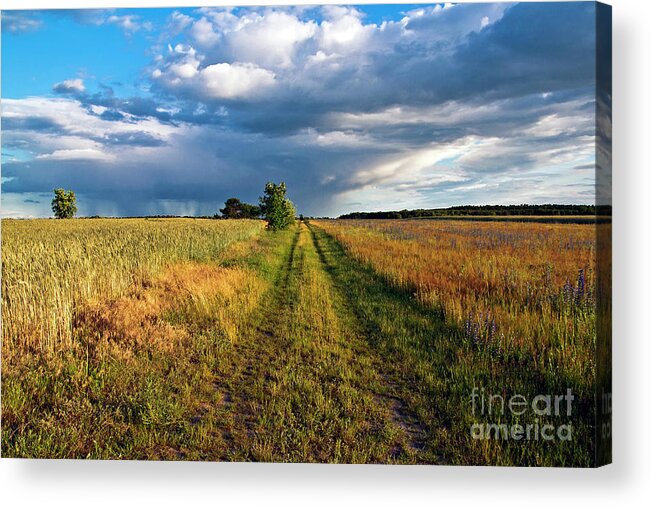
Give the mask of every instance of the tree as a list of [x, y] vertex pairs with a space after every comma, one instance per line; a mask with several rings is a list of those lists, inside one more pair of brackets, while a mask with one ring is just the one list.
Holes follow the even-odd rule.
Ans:
[[295, 209], [292, 203], [286, 196], [286, 186], [284, 182], [276, 184], [270, 182], [265, 185], [264, 196], [260, 198], [260, 208], [264, 217], [267, 221], [269, 230], [279, 230], [286, 229], [295, 222]]
[[52, 201], [52, 211], [57, 219], [72, 218], [77, 212], [76, 198], [75, 193], [71, 190], [67, 191], [62, 188], [54, 189], [54, 197]]
[[240, 200], [236, 198], [230, 198], [226, 200], [224, 208], [220, 209], [221, 214], [226, 218], [239, 218], [241, 211], [241, 206], [242, 204]]
[[259, 206], [254, 205], [246, 203], [242, 203], [241, 210], [241, 218], [257, 218], [261, 215], [261, 211]]
[[241, 202], [238, 198], [230, 198], [225, 202], [225, 206], [220, 211], [224, 218], [256, 218], [260, 216], [261, 212], [259, 207], [251, 204]]

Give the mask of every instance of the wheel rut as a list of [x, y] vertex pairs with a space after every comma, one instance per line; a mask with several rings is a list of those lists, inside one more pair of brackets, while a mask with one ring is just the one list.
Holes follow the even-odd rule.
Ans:
[[270, 381], [271, 376], [268, 366], [269, 361], [273, 358], [272, 352], [282, 338], [276, 333], [280, 327], [284, 308], [291, 303], [288, 299], [287, 293], [293, 273], [296, 269], [297, 249], [300, 231], [296, 230], [292, 238], [290, 247], [280, 268], [273, 282], [273, 286], [264, 303], [255, 316], [252, 329], [235, 344], [233, 352], [235, 358], [246, 358], [244, 362], [235, 359], [235, 371], [224, 393], [224, 398], [229, 400], [228, 407], [231, 417], [231, 427], [223, 432], [224, 440], [230, 445], [225, 457], [229, 459], [249, 458], [249, 451], [243, 442], [252, 443], [255, 438], [255, 425], [258, 414], [258, 408], [250, 392], [258, 382]]
[[[329, 254], [329, 237], [316, 233], [313, 226], [301, 223], [291, 237], [268, 293], [246, 333], [233, 346], [230, 373], [219, 384], [227, 424], [220, 435], [225, 447], [221, 460], [410, 463], [424, 462], [418, 456], [427, 448], [427, 431], [403, 397], [405, 387], [386, 365], [388, 360], [370, 345], [369, 340], [377, 339], [377, 329], [354, 312], [355, 304], [337, 276], [336, 258]], [[316, 278], [323, 284], [318, 291], [311, 286]], [[357, 433], [350, 434], [346, 427], [350, 424], [356, 425]], [[352, 417], [355, 423], [345, 422]]]
[[[426, 449], [427, 443], [427, 428], [409, 408], [407, 404], [400, 395], [400, 388], [397, 380], [390, 375], [389, 369], [381, 367], [385, 360], [374, 353], [374, 366], [378, 372], [380, 383], [378, 391], [375, 395], [376, 401], [384, 406], [389, 410], [393, 425], [402, 431], [406, 439], [406, 450], [416, 454]], [[328, 257], [324, 243], [324, 236], [318, 237], [314, 226], [310, 225], [309, 229], [312, 242], [317, 253], [324, 271], [329, 275], [332, 285], [337, 291], [339, 296], [344, 302], [345, 307], [344, 311], [351, 313], [356, 324], [357, 335], [362, 335], [361, 339], [365, 340], [378, 332], [377, 328], [370, 322], [365, 321], [349, 309], [355, 308], [355, 302], [342, 287], [336, 276], [336, 270], [333, 260]]]

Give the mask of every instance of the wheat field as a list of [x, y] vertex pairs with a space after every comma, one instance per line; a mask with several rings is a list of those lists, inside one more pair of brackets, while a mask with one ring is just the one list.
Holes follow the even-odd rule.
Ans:
[[132, 285], [150, 278], [166, 266], [179, 261], [214, 261], [230, 244], [252, 238], [264, 228], [263, 221], [221, 221], [202, 219], [151, 219], [37, 220], [6, 220], [2, 222], [2, 322], [3, 352], [5, 359], [22, 351], [51, 352], [63, 350], [71, 346], [74, 311], [80, 304], [95, 300], [105, 300], [121, 295]]

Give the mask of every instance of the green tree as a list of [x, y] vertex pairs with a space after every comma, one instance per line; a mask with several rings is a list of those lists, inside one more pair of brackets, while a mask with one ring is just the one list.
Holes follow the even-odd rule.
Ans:
[[241, 210], [242, 209], [241, 218], [257, 218], [261, 215], [261, 211], [259, 206], [254, 205], [246, 203], [242, 203]]
[[293, 204], [286, 196], [286, 183], [275, 184], [270, 182], [265, 185], [264, 196], [260, 198], [260, 208], [264, 217], [267, 221], [269, 230], [279, 230], [286, 229], [295, 222], [295, 209]]
[[67, 191], [62, 188], [54, 189], [54, 197], [52, 201], [52, 210], [56, 218], [61, 219], [74, 217], [77, 212], [76, 196], [73, 190]]
[[241, 206], [242, 204], [240, 200], [236, 198], [230, 198], [225, 201], [225, 205], [220, 211], [224, 218], [239, 218], [241, 211]]
[[225, 202], [225, 206], [220, 211], [224, 218], [256, 218], [260, 216], [261, 212], [259, 207], [251, 204], [241, 202], [238, 198], [230, 198]]

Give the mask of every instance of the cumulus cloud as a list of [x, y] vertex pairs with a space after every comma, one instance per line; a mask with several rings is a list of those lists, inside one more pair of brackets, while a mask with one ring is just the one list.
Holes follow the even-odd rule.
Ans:
[[[55, 90], [67, 97], [3, 100], [3, 147], [29, 152], [27, 157], [12, 159], [2, 169], [11, 180], [2, 186], [10, 192], [48, 191], [54, 185], [69, 184], [88, 198], [85, 211], [133, 214], [172, 212], [214, 213], [222, 200], [233, 195], [254, 201], [266, 180], [286, 180], [299, 209], [306, 214], [337, 214], [358, 209], [377, 209], [516, 202], [589, 202], [594, 179], [587, 168], [594, 166], [595, 144], [594, 6], [590, 4], [497, 4], [428, 5], [407, 11], [395, 19], [376, 23], [367, 21], [362, 7], [285, 8], [199, 9], [188, 13], [172, 12], [153, 49], [152, 63], [143, 71], [152, 87], [145, 96], [118, 97], [106, 90], [90, 95], [80, 79], [55, 84]], [[96, 23], [114, 23], [133, 33], [146, 29], [142, 19], [101, 12]], [[604, 117], [598, 129], [602, 136], [610, 135], [608, 119]]]
[[[217, 43], [220, 39], [220, 35], [213, 30], [213, 25], [204, 17], [203, 17], [193, 23], [190, 32], [191, 37], [200, 46], [210, 47]], [[189, 20], [193, 19], [188, 17]]]
[[83, 80], [78, 78], [76, 79], [70, 79], [57, 83], [53, 86], [53, 90], [57, 93], [64, 94], [77, 93], [81, 93], [85, 91], [85, 86]]
[[206, 94], [211, 97], [227, 99], [249, 97], [262, 93], [274, 84], [275, 76], [271, 71], [246, 63], [219, 63], [204, 68], [200, 74], [201, 83]]
[[225, 52], [231, 56], [236, 61], [251, 62], [264, 67], [273, 68], [284, 68], [291, 67], [301, 44], [314, 36], [317, 31], [317, 25], [313, 20], [301, 21], [296, 16], [280, 11], [271, 11], [263, 15], [246, 15], [235, 28], [224, 33]]
[[168, 48], [172, 56], [167, 64], [154, 70], [151, 75], [154, 81], [169, 89], [176, 89], [192, 96], [213, 99], [254, 99], [264, 94], [275, 82], [275, 74], [271, 71], [260, 67], [255, 64], [238, 62], [230, 63], [223, 62], [200, 67], [203, 57], [199, 56], [194, 48], [178, 44], [175, 48]]

